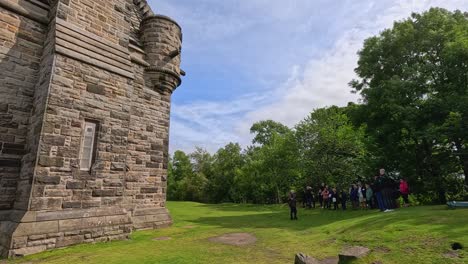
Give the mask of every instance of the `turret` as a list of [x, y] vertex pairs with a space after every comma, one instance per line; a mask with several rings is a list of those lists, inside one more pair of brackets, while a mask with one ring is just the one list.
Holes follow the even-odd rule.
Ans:
[[146, 60], [150, 65], [145, 70], [145, 79], [150, 80], [149, 86], [153, 89], [159, 92], [171, 94], [181, 83], [181, 75], [185, 74], [180, 68], [180, 59], [182, 36], [181, 27], [175, 21], [168, 17], [160, 15], [150, 15], [143, 19], [141, 27], [141, 39], [146, 55]]

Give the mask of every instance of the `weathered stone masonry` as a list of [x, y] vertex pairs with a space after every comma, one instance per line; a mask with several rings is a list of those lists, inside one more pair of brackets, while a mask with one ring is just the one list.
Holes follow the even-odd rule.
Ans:
[[153, 13], [145, 0], [0, 0], [0, 256], [25, 255], [69, 245], [127, 238], [132, 230], [163, 227], [171, 224], [171, 219], [165, 207], [170, 107], [171, 94], [181, 83], [180, 55], [182, 35], [179, 25], [170, 18]]

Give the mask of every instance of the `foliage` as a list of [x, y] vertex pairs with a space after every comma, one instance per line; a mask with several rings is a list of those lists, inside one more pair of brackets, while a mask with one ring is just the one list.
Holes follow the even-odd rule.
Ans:
[[[413, 186], [423, 186], [420, 191], [434, 191], [444, 200], [446, 190], [450, 188], [447, 177], [462, 171], [468, 176], [468, 155], [467, 151], [468, 121], [468, 15], [458, 11], [452, 12], [437, 8], [433, 8], [421, 14], [414, 14], [406, 20], [395, 23], [392, 29], [387, 29], [379, 35], [366, 40], [363, 48], [359, 53], [359, 60], [356, 72], [361, 79], [350, 82], [353, 88], [362, 95], [363, 103], [360, 110], [354, 112], [362, 124], [366, 123], [368, 133], [382, 150], [380, 154], [382, 163], [390, 169], [408, 177]], [[465, 184], [468, 183], [468, 177], [465, 177]]]
[[332, 185], [348, 186], [354, 181], [365, 176], [363, 169], [366, 165], [366, 156], [365, 135], [364, 128], [355, 128], [342, 108], [334, 107], [318, 109], [313, 112], [296, 126], [296, 136], [300, 152], [300, 159], [302, 162], [302, 168], [308, 185], [317, 185], [321, 182], [326, 182]]

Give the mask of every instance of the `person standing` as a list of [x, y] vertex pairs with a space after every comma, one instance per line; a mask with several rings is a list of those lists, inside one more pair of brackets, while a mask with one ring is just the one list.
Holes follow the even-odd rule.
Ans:
[[320, 204], [321, 209], [322, 208], [324, 207], [323, 202], [323, 198], [322, 193], [324, 190], [325, 185], [323, 182], [319, 188], [318, 193], [318, 200]]
[[336, 188], [333, 188], [331, 192], [330, 191], [331, 197], [331, 201], [333, 204], [333, 210], [337, 210], [338, 208], [338, 193]]
[[377, 201], [378, 206], [381, 212], [385, 212], [389, 211], [386, 207], [386, 205], [383, 194], [383, 190], [385, 186], [386, 179], [385, 178], [385, 168], [384, 170], [383, 168], [379, 170], [379, 175], [375, 178], [374, 189], [376, 195]]
[[296, 205], [297, 203], [297, 199], [296, 194], [294, 190], [291, 190], [289, 194], [288, 201], [288, 202], [290, 209], [290, 219], [293, 220], [297, 220], [297, 209]]
[[366, 204], [366, 186], [359, 182], [358, 187], [359, 185], [358, 192], [360, 207], [361, 209], [365, 209], [367, 207]]
[[348, 194], [345, 188], [343, 188], [341, 192], [341, 204], [342, 210], [346, 210], [346, 206], [348, 197]]
[[367, 208], [369, 209], [373, 208], [373, 196], [374, 194], [372, 189], [370, 185], [368, 184], [366, 184], [366, 196]]
[[404, 202], [404, 207], [408, 207], [409, 205], [409, 188], [408, 184], [406, 180], [402, 178], [401, 180], [400, 178], [400, 185], [399, 189], [400, 193], [403, 198]]
[[312, 207], [313, 198], [312, 189], [309, 185], [308, 187], [307, 185], [305, 195], [306, 205], [308, 209], [311, 209]]
[[325, 186], [321, 194], [322, 198], [323, 206], [322, 208], [329, 208], [329, 202], [328, 204], [329, 199], [329, 195], [328, 186]]
[[356, 185], [357, 184], [353, 184], [350, 191], [350, 199], [352, 204], [352, 208], [354, 209], [358, 209], [359, 205], [359, 200], [358, 189]]

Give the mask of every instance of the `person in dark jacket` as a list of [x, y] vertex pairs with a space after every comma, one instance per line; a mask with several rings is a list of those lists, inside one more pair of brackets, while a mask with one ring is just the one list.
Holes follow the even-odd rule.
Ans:
[[355, 209], [357, 209], [359, 206], [359, 200], [358, 189], [356, 185], [357, 184], [353, 184], [350, 191], [350, 199], [352, 204], [352, 208]]
[[388, 180], [386, 179], [385, 170], [383, 168], [379, 170], [379, 175], [375, 178], [374, 187], [374, 191], [377, 199], [377, 203], [379, 208], [381, 212], [385, 212], [390, 211], [387, 206], [385, 194], [384, 196], [384, 188], [385, 190], [388, 183]]
[[358, 192], [360, 207], [362, 209], [366, 209], [366, 186], [361, 183], [359, 183], [358, 186]]
[[288, 201], [288, 202], [290, 209], [290, 219], [293, 220], [297, 220], [297, 206], [296, 208], [297, 199], [296, 194], [294, 190], [291, 190], [289, 194]]
[[348, 197], [348, 194], [346, 190], [344, 188], [341, 192], [341, 204], [342, 210], [346, 210], [346, 206]]
[[333, 205], [333, 210], [337, 210], [338, 208], [338, 193], [336, 188], [333, 188], [331, 192], [330, 191], [331, 196], [330, 199], [331, 197], [331, 202]]
[[[309, 185], [308, 187], [307, 185], [305, 193], [305, 197], [307, 208], [311, 209], [312, 208], [313, 198], [312, 189]], [[315, 208], [315, 203], [314, 206]]]

